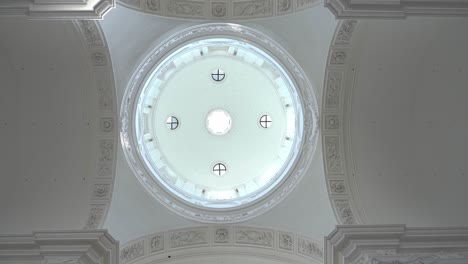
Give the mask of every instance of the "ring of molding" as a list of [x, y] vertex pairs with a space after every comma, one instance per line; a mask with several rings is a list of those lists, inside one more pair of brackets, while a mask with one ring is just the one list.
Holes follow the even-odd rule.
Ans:
[[[124, 95], [121, 111], [121, 138], [126, 158], [135, 175], [146, 189], [159, 201], [169, 209], [180, 215], [193, 220], [210, 223], [230, 223], [243, 221], [254, 217], [270, 209], [287, 196], [301, 180], [311, 162], [312, 156], [315, 151], [318, 138], [318, 120], [316, 100], [307, 77], [294, 59], [283, 49], [271, 39], [262, 33], [239, 25], [220, 23], [203, 24], [192, 27], [170, 37], [168, 41], [164, 42], [151, 51], [134, 73]], [[288, 73], [295, 84], [301, 105], [304, 119], [302, 139], [298, 156], [287, 175], [269, 192], [256, 201], [230, 210], [220, 210], [197, 207], [177, 197], [166, 190], [146, 169], [134, 145], [134, 140], [132, 136], [132, 124], [133, 106], [141, 84], [154, 67], [171, 49], [191, 40], [206, 36], [223, 36], [240, 37], [245, 41], [250, 41], [259, 45], [274, 56]]]
[[358, 210], [351, 186], [352, 180], [350, 177], [353, 174], [348, 163], [352, 163], [349, 156], [350, 152], [347, 150], [345, 130], [345, 121], [348, 121], [344, 107], [346, 90], [349, 89], [345, 87], [347, 76], [353, 74], [347, 72], [348, 66], [348, 56], [351, 50], [351, 45], [352, 35], [357, 25], [357, 20], [343, 20], [338, 25], [330, 47], [325, 74], [324, 91], [322, 98], [322, 123], [321, 127], [322, 145], [324, 156], [324, 165], [327, 188], [331, 204], [339, 224], [358, 224], [363, 223], [363, 215], [362, 210]]
[[88, 219], [84, 225], [84, 229], [94, 229], [101, 228], [106, 217], [111, 200], [115, 176], [117, 146], [117, 126], [116, 95], [112, 64], [108, 48], [102, 31], [98, 23], [92, 20], [77, 20], [73, 22], [76, 31], [81, 33], [83, 44], [86, 48], [89, 60], [89, 68], [95, 79], [95, 83], [94, 90], [88, 92], [92, 95], [95, 111], [97, 116], [90, 125], [95, 128], [96, 140], [95, 156], [96, 160], [93, 175], [90, 175], [93, 182], [89, 191], [90, 198]]
[[211, 20], [238, 20], [266, 18], [295, 13], [315, 6], [321, 2], [320, 0], [234, 0], [236, 1], [216, 0], [118, 0], [118, 3], [124, 6], [138, 11], [161, 16], [190, 19]]
[[122, 264], [133, 263], [159, 263], [163, 261], [168, 261], [168, 256], [171, 256], [171, 260], [199, 256], [220, 256], [220, 253], [225, 254], [254, 256], [284, 260], [285, 263], [296, 263], [300, 264], [313, 263], [323, 263], [323, 247], [321, 242], [295, 234], [290, 232], [249, 226], [231, 226], [222, 225], [218, 226], [201, 226], [163, 231], [138, 238], [123, 245], [120, 252], [120, 260]]

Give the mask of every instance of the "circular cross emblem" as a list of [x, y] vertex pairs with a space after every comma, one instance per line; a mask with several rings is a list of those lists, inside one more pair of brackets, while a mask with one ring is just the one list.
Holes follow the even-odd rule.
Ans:
[[213, 169], [213, 173], [218, 176], [221, 176], [225, 174], [227, 170], [226, 166], [222, 163], [218, 163], [214, 165]]
[[269, 128], [271, 126], [272, 120], [270, 116], [268, 115], [264, 115], [260, 117], [259, 124], [260, 122], [261, 127], [265, 128]]
[[211, 76], [214, 81], [219, 82], [223, 81], [225, 78], [225, 74], [223, 70], [221, 69], [217, 69], [212, 72]]
[[179, 125], [179, 121], [177, 117], [173, 116], [171, 116], [167, 118], [166, 123], [167, 127], [171, 130], [173, 130], [177, 129]]

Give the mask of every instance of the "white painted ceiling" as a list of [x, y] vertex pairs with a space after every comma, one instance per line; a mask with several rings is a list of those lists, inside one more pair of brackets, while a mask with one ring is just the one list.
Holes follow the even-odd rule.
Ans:
[[[260, 29], [285, 47], [300, 64], [310, 79], [318, 99], [321, 98], [322, 84], [328, 48], [337, 23], [324, 7], [317, 7], [297, 14], [265, 20], [258, 20], [242, 24]], [[116, 181], [113, 199], [105, 227], [109, 229], [113, 235], [123, 243], [141, 236], [163, 230], [198, 225], [199, 223], [187, 220], [172, 213], [146, 192], [132, 173], [119, 150]], [[158, 43], [167, 32], [194, 24], [187, 21], [164, 18], [139, 13], [119, 6], [101, 22], [113, 59], [118, 99], [120, 101], [132, 73], [147, 52]], [[328, 200], [324, 178], [321, 152], [317, 151], [309, 170], [299, 187], [282, 202], [270, 211], [258, 217], [242, 223], [293, 231], [321, 241], [334, 227], [335, 219]]]
[[0, 23], [0, 196], [0, 233], [29, 233], [34, 230], [61, 229], [82, 229], [88, 216], [88, 205], [90, 180], [88, 176], [94, 165], [90, 154], [94, 153], [93, 116], [86, 93], [89, 87], [94, 87], [88, 63], [89, 58], [71, 22], [30, 21], [25, 19], [11, 19], [1, 18]]
[[450, 226], [468, 224], [467, 193], [468, 179], [468, 103], [468, 54], [466, 50], [468, 46], [467, 19], [412, 18], [404, 21], [360, 21], [353, 37], [353, 44], [348, 71], [355, 73], [355, 84], [348, 83], [345, 88], [352, 91], [352, 100], [345, 111], [350, 113], [349, 142], [355, 169], [356, 197], [361, 203], [368, 223], [403, 223], [409, 226]]

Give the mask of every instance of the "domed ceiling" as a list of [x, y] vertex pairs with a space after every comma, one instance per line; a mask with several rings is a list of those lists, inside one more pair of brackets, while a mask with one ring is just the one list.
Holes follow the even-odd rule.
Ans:
[[[132, 74], [146, 59], [147, 54], [172, 33], [194, 25], [183, 21], [170, 20], [156, 16], [148, 15], [119, 7], [101, 22], [108, 41], [115, 65], [119, 101], [124, 96], [124, 92], [131, 82]], [[259, 20], [243, 24], [261, 31], [280, 44], [296, 59], [310, 80], [313, 91], [320, 97], [326, 54], [330, 40], [336, 25], [331, 15], [322, 8], [312, 8], [293, 16], [276, 18], [268, 21]], [[115, 230], [115, 236], [124, 242], [156, 231], [198, 225], [197, 223], [178, 216], [167, 209], [153, 197], [139, 182], [121, 153], [118, 160], [116, 191], [106, 224], [107, 228]], [[327, 198], [320, 152], [314, 156], [298, 188], [271, 210], [243, 223], [247, 225], [260, 225], [267, 227], [289, 230], [320, 241], [333, 227], [334, 218]], [[172, 137], [176, 136], [180, 133], [192, 133], [188, 130], [184, 132], [184, 126], [196, 126], [209, 140], [222, 140], [227, 137], [235, 137], [239, 122], [244, 122], [235, 111], [230, 109], [229, 104], [208, 103], [208, 108], [201, 108], [200, 122], [191, 125], [192, 120], [186, 118], [187, 114], [193, 115], [197, 112], [184, 114], [171, 106], [170, 99], [167, 105], [159, 118], [154, 120], [160, 120], [156, 133], [164, 133]], [[281, 118], [268, 106], [268, 111], [262, 108], [264, 101], [256, 103], [260, 96], [252, 96], [252, 118], [246, 113], [245, 120], [251, 119], [253, 134], [279, 128]], [[208, 79], [204, 89], [227, 89], [238, 80], [241, 85], [243, 78], [236, 78], [230, 66], [222, 67], [214, 65], [207, 65], [207, 75], [196, 74], [192, 77]], [[229, 114], [232, 126], [225, 135], [213, 135], [206, 126], [209, 122], [205, 121], [211, 110], [222, 110]], [[305, 31], [287, 30], [292, 26], [299, 26], [304, 20], [316, 25], [320, 21], [328, 21], [327, 27], [308, 27]], [[192, 102], [188, 99], [198, 95], [194, 89], [194, 94], [186, 98], [179, 97], [182, 101], [173, 103], [180, 109], [188, 109], [193, 102], [200, 109], [200, 100]], [[207, 171], [206, 176], [216, 178], [212, 169], [221, 158], [212, 157], [202, 169]], [[224, 86], [213, 81], [211, 75], [215, 69], [220, 69], [225, 75]], [[261, 127], [260, 118], [265, 114], [270, 115], [272, 122], [271, 128], [265, 129]], [[200, 147], [198, 159], [209, 158], [213, 152]], [[229, 173], [235, 173], [236, 167], [230, 167], [231, 163], [226, 162], [227, 173], [221, 177], [229, 177]], [[200, 62], [209, 63], [210, 53], [202, 50], [204, 59]], [[183, 86], [196, 83], [189, 80], [190, 74], [183, 78], [173, 80], [190, 82]], [[139, 221], [138, 225], [131, 224], [126, 228], [119, 228], [122, 223], [129, 223]], [[307, 46], [289, 40], [302, 38]], [[178, 126], [172, 131], [167, 122], [169, 117], [169, 124], [176, 122]], [[238, 89], [247, 89], [251, 84], [247, 83]], [[155, 104], [150, 111], [160, 111]], [[121, 40], [138, 38], [138, 42]], [[241, 94], [256, 95], [254, 91]], [[299, 217], [287, 217], [295, 214]], [[311, 147], [314, 142], [307, 142]], [[264, 90], [269, 86], [262, 85]], [[126, 22], [120, 23], [124, 17]], [[178, 92], [172, 88], [170, 92]], [[307, 123], [314, 120], [308, 118]]]

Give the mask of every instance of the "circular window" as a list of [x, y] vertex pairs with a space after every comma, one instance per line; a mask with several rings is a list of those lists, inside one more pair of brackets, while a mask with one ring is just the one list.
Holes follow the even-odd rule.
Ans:
[[[122, 124], [122, 139], [127, 159], [136, 175], [149, 192], [170, 209], [188, 218], [205, 222], [234, 222], [243, 221], [267, 210], [284, 198], [301, 179], [311, 159], [316, 143], [317, 113], [315, 100], [306, 76], [290, 56], [272, 40], [255, 30], [235, 24], [207, 24], [193, 27], [178, 33], [151, 52], [136, 72], [127, 89], [121, 110]], [[184, 125], [180, 126], [181, 119]]]

